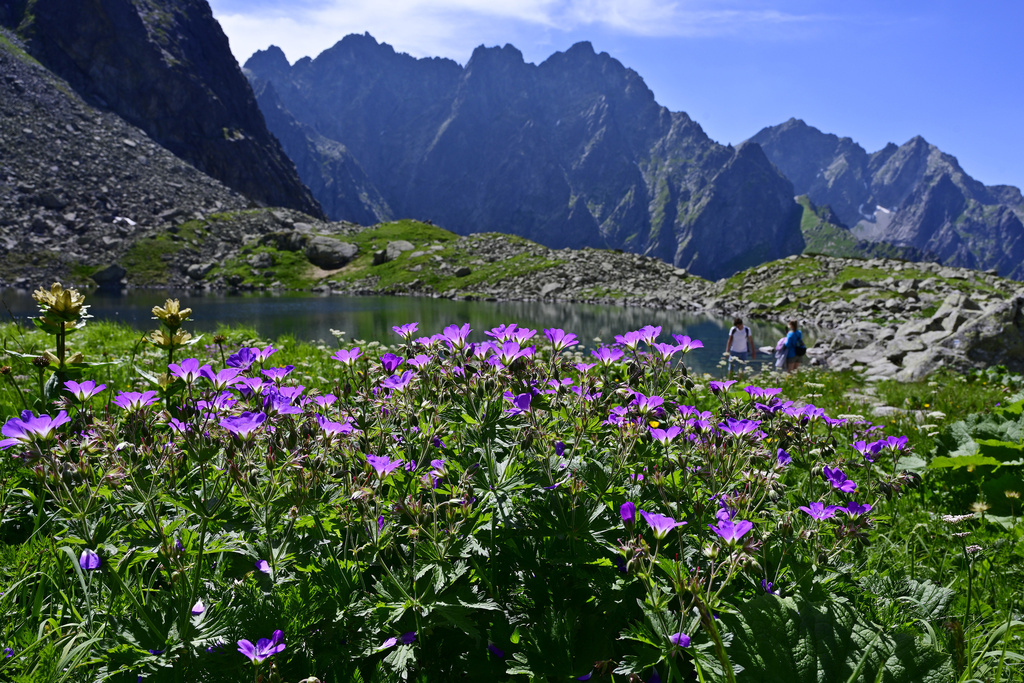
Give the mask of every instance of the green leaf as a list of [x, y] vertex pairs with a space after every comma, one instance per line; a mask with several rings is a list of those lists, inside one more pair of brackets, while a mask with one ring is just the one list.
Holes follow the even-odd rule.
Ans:
[[769, 595], [764, 595], [743, 605], [737, 615], [722, 615], [721, 620], [736, 637], [728, 650], [732, 663], [744, 667], [743, 681], [785, 681], [793, 683], [824, 683], [834, 681], [881, 681], [885, 683], [937, 683], [951, 679], [952, 669], [946, 656], [920, 643], [911, 635], [904, 633], [891, 634], [864, 621], [850, 604], [837, 600], [822, 605]]

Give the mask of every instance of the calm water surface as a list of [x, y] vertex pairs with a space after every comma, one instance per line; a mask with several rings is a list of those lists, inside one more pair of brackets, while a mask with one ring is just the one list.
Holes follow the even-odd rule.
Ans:
[[[397, 341], [392, 326], [418, 321], [420, 334], [430, 335], [451, 324], [471, 323], [473, 340], [484, 340], [483, 331], [507, 322], [538, 329], [557, 327], [576, 334], [583, 343], [594, 347], [596, 338], [611, 343], [616, 335], [650, 324], [663, 327], [663, 341], [671, 341], [671, 334], [685, 334], [704, 342], [705, 348], [687, 354], [687, 366], [699, 372], [722, 373], [718, 366], [732, 321], [676, 311], [597, 305], [533, 302], [488, 302], [406, 297], [340, 297], [296, 293], [240, 295], [144, 290], [134, 290], [122, 294], [93, 292], [86, 296], [90, 314], [97, 320], [119, 321], [143, 331], [157, 326], [150, 310], [170, 297], [193, 309], [192, 319], [184, 327], [192, 331], [212, 332], [221, 324], [253, 326], [266, 339], [289, 335], [300, 340], [334, 342], [331, 329], [345, 331], [345, 339]], [[3, 317], [9, 319], [8, 311], [22, 321], [38, 312], [30, 292], [22, 290], [3, 290], [0, 294], [4, 304]], [[749, 320], [757, 346], [772, 345], [784, 332], [783, 326]]]

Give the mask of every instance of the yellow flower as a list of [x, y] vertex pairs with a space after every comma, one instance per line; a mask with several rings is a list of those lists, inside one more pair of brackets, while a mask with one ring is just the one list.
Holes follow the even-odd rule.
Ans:
[[982, 513], [990, 509], [990, 505], [989, 505], [983, 501], [976, 501], [970, 505], [970, 510], [974, 513]]
[[155, 330], [150, 333], [148, 338], [150, 342], [161, 348], [167, 349], [172, 347], [177, 348], [184, 345], [193, 337], [190, 333], [183, 331], [174, 333], [169, 335], [164, 330]]
[[650, 421], [649, 424], [651, 428], [658, 428], [660, 423], [657, 421]]
[[53, 283], [49, 291], [40, 288], [34, 292], [33, 297], [46, 314], [52, 314], [62, 321], [74, 321], [81, 315], [85, 298], [81, 293], [74, 289], [64, 289], [60, 283]]
[[169, 328], [174, 330], [181, 326], [182, 322], [188, 319], [193, 310], [189, 308], [181, 309], [179, 300], [175, 299], [167, 299], [163, 307], [155, 306], [152, 310], [153, 315], [164, 323]]

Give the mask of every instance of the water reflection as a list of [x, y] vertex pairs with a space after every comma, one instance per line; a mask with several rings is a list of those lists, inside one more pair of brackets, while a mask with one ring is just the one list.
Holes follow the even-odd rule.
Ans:
[[[431, 334], [450, 324], [470, 323], [475, 332], [470, 339], [484, 339], [483, 331], [507, 322], [535, 328], [558, 327], [574, 333], [588, 346], [594, 346], [596, 338], [610, 344], [616, 335], [649, 324], [663, 327], [663, 341], [671, 341], [671, 334], [685, 334], [704, 342], [706, 348], [689, 353], [686, 364], [698, 372], [722, 373], [718, 365], [732, 322], [689, 313], [642, 308], [541, 302], [488, 302], [406, 297], [341, 297], [291, 293], [250, 295], [134, 290], [123, 294], [94, 292], [88, 295], [89, 312], [97, 320], [121, 321], [143, 331], [156, 325], [150, 310], [170, 297], [179, 299], [183, 307], [191, 307], [194, 312], [187, 329], [210, 332], [222, 324], [249, 325], [269, 339], [289, 334], [300, 340], [323, 340], [333, 343], [331, 329], [346, 331], [346, 338], [395, 342], [392, 326], [417, 321], [422, 334]], [[37, 312], [31, 293], [23, 290], [5, 290], [0, 295], [7, 309], [21, 321]], [[771, 346], [784, 332], [784, 325], [748, 320], [756, 345]], [[757, 364], [773, 360], [759, 355]]]

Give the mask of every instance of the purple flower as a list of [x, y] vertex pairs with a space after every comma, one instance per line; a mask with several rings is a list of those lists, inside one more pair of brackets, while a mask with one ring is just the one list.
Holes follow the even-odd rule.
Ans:
[[275, 630], [271, 639], [262, 638], [254, 645], [248, 640], [244, 639], [238, 640], [238, 651], [247, 657], [254, 663], [259, 663], [271, 656], [284, 650], [283, 633], [281, 630]]
[[491, 337], [502, 342], [512, 338], [517, 328], [517, 323], [511, 323], [509, 324], [502, 324], [485, 332], [486, 336]]
[[908, 437], [904, 436], [897, 437], [893, 436], [888, 436], [884, 441], [884, 447], [889, 448], [893, 453], [899, 450], [903, 450], [908, 442]]
[[573, 333], [567, 333], [563, 330], [559, 328], [550, 328], [543, 331], [545, 335], [552, 345], [552, 351], [557, 352], [574, 345], [578, 344], [577, 336]]
[[417, 374], [409, 369], [400, 375], [393, 375], [384, 380], [383, 385], [386, 388], [396, 391], [401, 391], [408, 387], [412, 380]]
[[7, 647], [2, 650], [4, 660], [13, 657], [14, 652], [13, 648]]
[[0, 441], [0, 448], [5, 449], [13, 445], [26, 444], [51, 439], [55, 429], [66, 423], [70, 420], [66, 412], [62, 411], [52, 418], [47, 413], [35, 417], [31, 411], [26, 410], [21, 413], [21, 418], [12, 418], [7, 421], [0, 430], [3, 436], [10, 437]]
[[753, 523], [746, 520], [733, 520], [718, 518], [719, 526], [709, 525], [710, 528], [723, 539], [726, 543], [731, 545], [739, 542], [741, 538], [753, 528]]
[[613, 349], [606, 347], [602, 347], [599, 349], [591, 351], [591, 355], [597, 359], [601, 365], [606, 366], [621, 359], [624, 355], [623, 351], [619, 349]]
[[283, 367], [277, 367], [264, 370], [261, 371], [263, 375], [267, 377], [274, 382], [278, 383], [294, 369], [294, 365], [287, 365]]
[[781, 388], [764, 388], [753, 386], [748, 386], [743, 389], [745, 390], [751, 398], [770, 398], [782, 392]]
[[766, 579], [762, 579], [760, 583], [765, 592], [769, 594], [776, 595], [778, 594], [778, 591], [774, 588], [774, 584]]
[[574, 366], [575, 369], [582, 374], [586, 373], [595, 366], [595, 364], [587, 363], [576, 363]]
[[870, 462], [873, 462], [875, 458], [885, 444], [885, 441], [878, 441], [870, 443], [870, 444], [863, 440], [859, 440], [851, 444], [851, 447], [859, 453]]
[[560, 441], [556, 441], [554, 444], [555, 453], [557, 457], [562, 457], [564, 454], [566, 448], [564, 442]]
[[620, 515], [624, 523], [628, 525], [633, 525], [635, 522], [635, 516], [636, 508], [634, 503], [627, 501], [620, 506]]
[[655, 533], [656, 538], [661, 539], [665, 537], [671, 530], [679, 526], [686, 525], [685, 521], [676, 522], [673, 518], [657, 513], [651, 513], [641, 510], [640, 513], [645, 520]]
[[622, 335], [616, 335], [614, 340], [618, 343], [630, 349], [635, 349], [637, 345], [642, 339], [642, 335], [640, 330], [628, 332]]
[[778, 466], [783, 467], [791, 463], [792, 459], [789, 453], [782, 448], [778, 448], [777, 453], [777, 462]]
[[231, 416], [220, 419], [220, 426], [244, 440], [249, 439], [253, 434], [267, 419], [266, 413], [260, 412], [245, 411], [238, 416]]
[[221, 391], [231, 387], [236, 383], [238, 375], [242, 372], [239, 368], [226, 368], [216, 372], [208, 365], [204, 365], [200, 370], [200, 374], [210, 382], [215, 390]]
[[465, 347], [467, 338], [471, 331], [470, 324], [466, 323], [460, 327], [454, 324], [446, 327], [442, 330], [442, 340], [446, 342], [451, 349], [461, 349]]
[[831, 505], [827, 506], [822, 502], [813, 502], [808, 506], [800, 506], [799, 509], [803, 511], [816, 520], [828, 519], [834, 517], [840, 506]]
[[386, 373], [391, 374], [402, 364], [404, 363], [404, 359], [392, 353], [385, 353], [378, 359]]
[[727, 380], [725, 381], [711, 381], [708, 386], [711, 391], [716, 394], [728, 391], [731, 386], [736, 383], [736, 380]]
[[98, 569], [101, 564], [101, 559], [97, 552], [91, 549], [86, 549], [81, 552], [79, 563], [82, 570], [91, 571]]
[[318, 424], [325, 434], [331, 437], [350, 434], [355, 430], [351, 422], [338, 422], [332, 421], [317, 413], [315, 417]]
[[530, 411], [532, 399], [532, 394], [528, 393], [524, 393], [514, 396], [509, 392], [505, 392], [505, 398], [511, 401], [514, 406], [507, 411], [511, 416]]
[[639, 331], [642, 341], [651, 346], [655, 343], [662, 330], [661, 326], [644, 325]]
[[255, 562], [255, 568], [259, 571], [266, 574], [271, 574], [271, 567], [268, 561], [264, 559], [262, 559]]
[[328, 407], [336, 402], [337, 402], [337, 396], [329, 393], [323, 396], [318, 396], [313, 398], [313, 402], [319, 407], [324, 408]]
[[690, 646], [691, 638], [687, 635], [683, 633], [675, 633], [669, 636], [670, 642], [682, 648], [686, 648]]
[[825, 465], [823, 472], [825, 477], [833, 487], [845, 493], [852, 493], [857, 487], [856, 483], [848, 479], [843, 471], [838, 468], [831, 468]]
[[679, 351], [680, 347], [670, 344], [658, 342], [651, 345], [658, 352], [662, 359], [666, 361], [670, 359], [672, 355]]
[[105, 384], [96, 385], [95, 381], [89, 380], [80, 383], [73, 380], [69, 380], [64, 383], [65, 388], [79, 401], [83, 402], [87, 400], [101, 392], [106, 388]]
[[517, 341], [510, 340], [504, 342], [499, 352], [499, 356], [502, 363], [507, 366], [511, 364], [517, 359], [531, 356], [535, 353], [535, 349], [532, 345], [523, 349]]
[[863, 504], [859, 504], [854, 501], [849, 501], [846, 508], [839, 508], [839, 511], [846, 512], [849, 517], [856, 518], [867, 513], [872, 509], [872, 505], [868, 503]]
[[403, 465], [405, 461], [399, 460], [392, 461], [388, 456], [380, 456], [369, 454], [366, 456], [367, 461], [381, 479], [385, 478], [393, 471]]
[[259, 359], [259, 350], [254, 348], [246, 347], [242, 347], [239, 351], [229, 356], [226, 363], [230, 367], [237, 368], [243, 371], [249, 368], [255, 361]]
[[634, 397], [630, 405], [635, 405], [640, 414], [656, 413], [660, 411], [664, 403], [664, 399], [660, 396], [647, 396], [638, 392], [634, 392]]
[[761, 423], [760, 421], [742, 419], [726, 418], [726, 423], [720, 423], [718, 426], [721, 431], [736, 437], [741, 437], [756, 431]]
[[113, 401], [114, 404], [129, 412], [134, 412], [151, 405], [157, 401], [157, 392], [154, 390], [143, 392], [122, 392], [115, 397]]
[[194, 616], [198, 616], [202, 614], [206, 611], [206, 607], [200, 597], [196, 602], [191, 609], [191, 614]]
[[681, 433], [682, 429], [680, 426], [672, 426], [667, 429], [654, 428], [650, 428], [650, 433], [652, 438], [662, 444], [663, 446], [667, 446], [673, 439]]
[[418, 328], [418, 322], [414, 322], [398, 326], [393, 326], [392, 330], [404, 340], [408, 341]]
[[355, 347], [347, 350], [345, 349], [341, 349], [331, 356], [331, 359], [336, 360], [345, 364], [350, 365], [361, 355], [361, 351], [359, 347]]
[[493, 654], [499, 658], [505, 658], [505, 652], [499, 648], [494, 644], [489, 642], [487, 646], [488, 651], [489, 651]]
[[700, 340], [692, 339], [686, 335], [677, 335], [673, 334], [672, 337], [677, 342], [679, 350], [685, 353], [696, 349], [703, 348], [703, 344]]
[[201, 375], [203, 369], [210, 371], [210, 366], [204, 364], [201, 368], [198, 360], [194, 358], [189, 358], [183, 360], [180, 364], [174, 363], [169, 364], [168, 368], [172, 376], [182, 379], [187, 384], [193, 384]]
[[424, 354], [419, 354], [412, 357], [407, 362], [412, 366], [421, 369], [432, 361], [432, 357]]
[[414, 631], [404, 633], [399, 636], [386, 639], [378, 649], [381, 650], [390, 648], [400, 643], [406, 645], [416, 641], [417, 635], [415, 631]]

